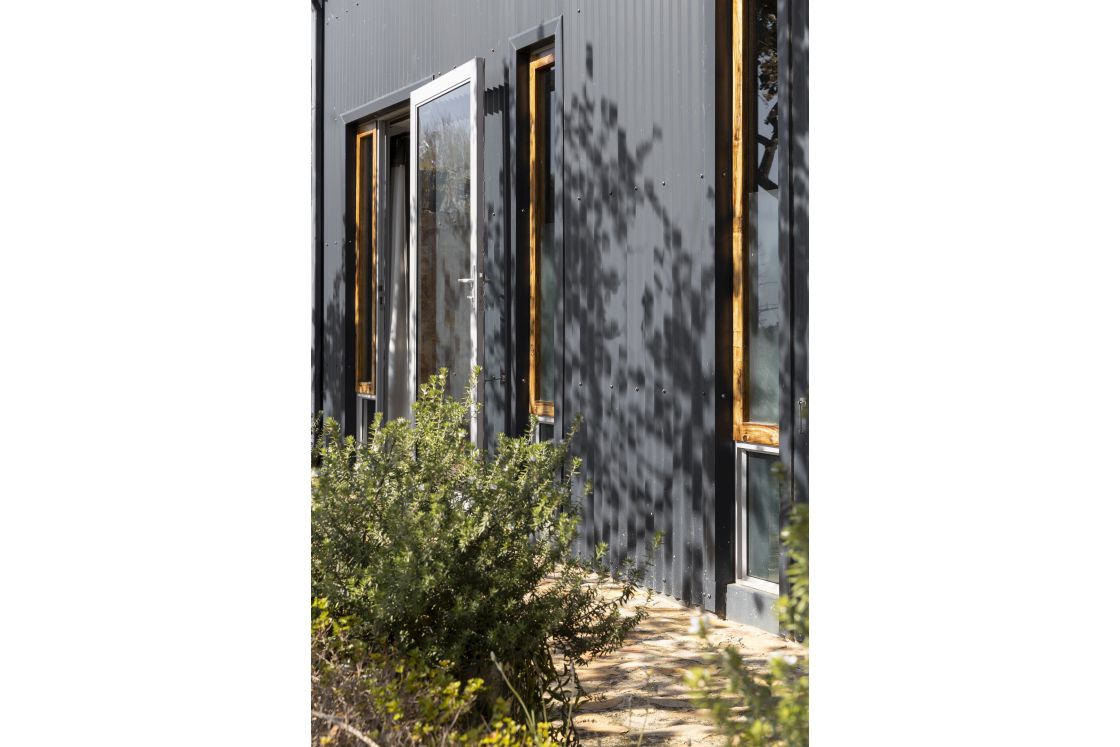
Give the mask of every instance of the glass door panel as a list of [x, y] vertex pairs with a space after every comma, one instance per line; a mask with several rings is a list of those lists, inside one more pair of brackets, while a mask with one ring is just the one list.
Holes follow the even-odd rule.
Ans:
[[[481, 359], [481, 282], [479, 253], [482, 247], [481, 194], [481, 103], [483, 60], [475, 59], [422, 87], [411, 94], [412, 269], [413, 393], [442, 367], [448, 370], [447, 393], [460, 398], [467, 390], [472, 369]], [[478, 443], [481, 431], [480, 412], [471, 421], [472, 436]], [[481, 390], [477, 384], [471, 393], [477, 400]]]
[[471, 281], [470, 116], [469, 84], [465, 84], [418, 107], [418, 161], [417, 200], [419, 283], [418, 315], [419, 329], [419, 376], [422, 384], [442, 367], [449, 369], [448, 392], [459, 397], [465, 391], [473, 359], [471, 345], [472, 298], [470, 293]]

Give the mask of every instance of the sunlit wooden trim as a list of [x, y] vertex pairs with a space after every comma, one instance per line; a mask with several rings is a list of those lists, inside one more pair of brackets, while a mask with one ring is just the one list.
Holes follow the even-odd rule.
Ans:
[[[354, 214], [355, 226], [354, 235], [355, 269], [354, 277], [355, 391], [360, 394], [375, 395], [376, 345], [376, 286], [371, 291], [369, 309], [364, 308], [362, 302], [362, 289], [376, 283], [377, 250], [376, 245], [376, 230], [378, 174], [378, 144], [376, 124], [367, 124], [360, 127], [355, 139], [354, 196]], [[363, 194], [362, 146], [365, 139], [369, 139], [371, 176], [369, 194]], [[362, 219], [363, 199], [368, 200], [372, 208], [370, 225], [364, 225]], [[368, 264], [363, 261], [363, 247], [368, 241], [371, 251]], [[367, 351], [371, 351], [375, 357], [370, 363], [370, 370], [365, 370]]]
[[548, 417], [554, 417], [554, 412], [555, 410], [553, 402], [539, 401], [533, 401], [530, 405], [530, 412], [534, 415]]
[[732, 260], [732, 322], [731, 327], [733, 424], [738, 435], [740, 425], [746, 424], [748, 417], [748, 366], [746, 340], [746, 269], [744, 239], [744, 226], [745, 192], [743, 99], [744, 85], [744, 7], [747, 0], [733, 0], [732, 5], [732, 92], [731, 153], [732, 181], [731, 188], [732, 210], [731, 240]]
[[744, 97], [745, 79], [744, 51], [747, 43], [744, 16], [748, 0], [735, 0], [732, 4], [732, 91], [731, 154], [732, 182], [731, 187], [732, 211], [731, 241], [732, 259], [732, 341], [732, 385], [733, 437], [735, 441], [774, 447], [779, 446], [779, 427], [775, 424], [749, 421], [749, 351], [747, 343], [748, 276], [745, 239], [747, 227], [746, 212], [747, 166], [746, 159], [753, 156], [746, 146], [748, 133], [744, 120], [748, 106]]
[[779, 425], [770, 423], [746, 422], [735, 423], [734, 432], [734, 441], [775, 447], [779, 446]]
[[779, 425], [749, 421], [749, 351], [747, 343], [748, 280], [746, 234], [747, 230], [746, 197], [748, 174], [748, 159], [756, 157], [747, 145], [754, 142], [750, 135], [756, 126], [756, 119], [749, 114], [754, 110], [746, 95], [745, 51], [748, 45], [745, 15], [749, 0], [732, 0], [731, 54], [731, 116], [731, 179], [732, 321], [732, 383], [733, 439], [738, 442], [771, 447], [779, 447]]
[[553, 416], [553, 403], [538, 401], [540, 382], [539, 368], [540, 326], [541, 317], [540, 310], [540, 216], [543, 208], [544, 184], [538, 172], [539, 161], [538, 149], [537, 89], [540, 71], [554, 63], [555, 57], [553, 53], [547, 53], [529, 61], [529, 88], [528, 92], [529, 110], [529, 214], [528, 225], [529, 247], [529, 393], [530, 409], [534, 414]]

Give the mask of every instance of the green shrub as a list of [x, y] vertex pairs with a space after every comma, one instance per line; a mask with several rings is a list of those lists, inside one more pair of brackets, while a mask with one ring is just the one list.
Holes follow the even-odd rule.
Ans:
[[[737, 649], [729, 646], [721, 650], [709, 648], [705, 666], [692, 669], [685, 678], [694, 703], [710, 710], [717, 727], [730, 745], [756, 747], [807, 747], [809, 726], [809, 658], [774, 657], [765, 671], [756, 674], [746, 667]], [[780, 597], [776, 606], [780, 627], [809, 648], [808, 540], [808, 505], [794, 504], [789, 525], [781, 535], [791, 558], [788, 569], [789, 594]]]
[[[415, 425], [399, 419], [384, 425], [375, 418], [364, 445], [340, 436], [338, 424], [326, 420], [318, 447], [320, 466], [313, 483], [312, 536], [312, 596], [325, 598], [338, 614], [349, 616], [351, 637], [387, 649], [411, 652], [431, 668], [444, 663], [454, 681], [483, 683], [471, 708], [482, 719], [493, 715], [501, 697], [521, 701], [510, 713], [523, 723], [546, 722], [571, 711], [580, 691], [574, 667], [619, 646], [643, 615], [623, 616], [621, 607], [636, 594], [641, 572], [630, 565], [624, 570], [620, 595], [604, 595], [601, 556], [588, 565], [573, 560], [570, 550], [580, 520], [571, 485], [580, 463], [567, 455], [572, 433], [562, 444], [534, 443], [530, 437], [500, 437], [493, 456], [473, 446], [465, 428], [472, 402], [444, 396], [446, 375], [443, 371], [422, 388], [414, 409]], [[601, 572], [589, 583], [588, 570]]]
[[380, 652], [350, 634], [350, 620], [329, 615], [327, 600], [314, 600], [312, 631], [312, 743], [320, 747], [376, 744], [380, 747], [455, 745], [492, 745], [496, 747], [556, 747], [547, 735], [547, 725], [533, 731], [500, 713], [486, 723], [472, 725], [468, 717], [483, 683], [476, 679], [461, 685], [443, 669], [430, 667], [415, 654]]

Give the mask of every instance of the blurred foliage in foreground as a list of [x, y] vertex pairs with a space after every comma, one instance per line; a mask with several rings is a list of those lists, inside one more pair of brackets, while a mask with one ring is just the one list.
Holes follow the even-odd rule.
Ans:
[[[760, 673], [750, 671], [734, 647], [719, 649], [709, 644], [706, 664], [687, 672], [686, 683], [694, 703], [710, 711], [719, 730], [727, 739], [727, 744], [737, 747], [807, 747], [809, 726], [809, 657], [776, 656], [768, 663], [768, 669]], [[799, 503], [792, 506], [789, 525], [781, 534], [789, 554], [789, 593], [780, 597], [776, 606], [780, 628], [803, 643], [807, 650], [809, 645], [808, 532], [808, 504]], [[706, 635], [705, 626], [700, 623], [698, 633]]]
[[[638, 592], [644, 569], [629, 564], [613, 575], [602, 565], [603, 547], [590, 561], [578, 561], [570, 554], [580, 517], [571, 489], [581, 463], [568, 455], [575, 428], [562, 443], [535, 443], [528, 433], [515, 439], [502, 435], [492, 456], [476, 448], [466, 432], [474, 402], [445, 397], [445, 371], [425, 384], [414, 407], [414, 424], [401, 419], [384, 424], [375, 418], [364, 444], [341, 435], [338, 424], [327, 419], [317, 442], [318, 471], [312, 482], [312, 597], [323, 621], [315, 637], [317, 730], [348, 712], [385, 745], [393, 729], [405, 728], [423, 744], [433, 734], [497, 735], [495, 744], [518, 744], [517, 739], [576, 742], [570, 716], [583, 695], [575, 668], [617, 648], [645, 615], [622, 613]], [[613, 593], [606, 591], [609, 580], [621, 583]]]

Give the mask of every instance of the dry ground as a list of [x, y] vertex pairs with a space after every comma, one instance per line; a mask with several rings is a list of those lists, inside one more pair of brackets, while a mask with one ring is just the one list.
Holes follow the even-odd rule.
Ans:
[[[591, 747], [621, 747], [625, 745], [701, 745], [718, 745], [723, 741], [714, 731], [706, 712], [695, 709], [687, 697], [683, 682], [684, 671], [701, 663], [701, 642], [688, 631], [694, 611], [663, 595], [655, 595], [648, 606], [649, 615], [619, 650], [580, 669], [580, 678], [590, 698], [580, 707], [574, 719], [583, 743]], [[747, 663], [762, 668], [774, 654], [804, 655], [803, 646], [753, 627], [711, 617], [709, 621], [709, 640], [721, 647], [731, 644], [738, 647]]]

